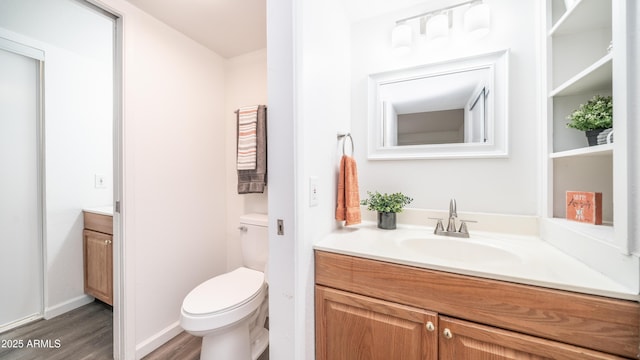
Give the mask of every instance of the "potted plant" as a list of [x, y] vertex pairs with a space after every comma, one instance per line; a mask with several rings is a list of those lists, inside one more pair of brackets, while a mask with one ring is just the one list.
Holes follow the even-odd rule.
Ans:
[[598, 134], [604, 130], [612, 127], [613, 113], [612, 100], [612, 96], [604, 96], [596, 95], [585, 104], [581, 104], [579, 108], [570, 114], [567, 118], [570, 121], [567, 126], [578, 130], [585, 131], [588, 140], [589, 146], [598, 145], [597, 138]]
[[403, 211], [404, 206], [410, 204], [413, 200], [413, 199], [401, 193], [386, 194], [388, 193], [381, 194], [377, 191], [374, 193], [367, 191], [368, 197], [367, 199], [361, 201], [361, 205], [366, 205], [368, 210], [378, 212], [378, 228], [385, 229], [396, 229], [396, 213]]

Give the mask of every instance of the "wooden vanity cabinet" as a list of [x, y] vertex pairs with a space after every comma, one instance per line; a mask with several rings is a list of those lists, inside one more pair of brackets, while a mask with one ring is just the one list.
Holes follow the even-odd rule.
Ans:
[[316, 286], [316, 317], [317, 359], [347, 360], [370, 359], [437, 360], [437, 334], [436, 330], [437, 314], [419, 309], [323, 287]]
[[84, 275], [84, 292], [110, 305], [113, 305], [113, 230], [112, 232], [113, 223], [112, 216], [97, 214], [84, 211], [83, 251]]
[[316, 352], [318, 360], [347, 359], [577, 359], [613, 359], [636, 358], [640, 343], [640, 306], [637, 302], [613, 299], [424, 269], [320, 251], [316, 251]]

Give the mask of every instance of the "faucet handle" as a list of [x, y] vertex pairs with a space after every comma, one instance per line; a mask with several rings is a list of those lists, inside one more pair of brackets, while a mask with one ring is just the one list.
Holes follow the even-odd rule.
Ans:
[[429, 219], [436, 220], [437, 220], [437, 223], [434, 230], [434, 234], [439, 233], [437, 232], [442, 232], [444, 231], [444, 227], [442, 222], [442, 218], [435, 218], [429, 217]]
[[468, 234], [468, 229], [466, 224], [469, 223], [477, 223], [477, 221], [469, 220], [464, 220], [460, 219], [460, 221], [461, 223], [458, 231], [459, 233]]

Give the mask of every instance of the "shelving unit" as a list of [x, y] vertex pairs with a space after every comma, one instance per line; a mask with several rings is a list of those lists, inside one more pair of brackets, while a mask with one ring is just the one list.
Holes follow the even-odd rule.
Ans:
[[[633, 8], [631, 0], [579, 0], [567, 9], [565, 0], [546, 0], [542, 9], [545, 19], [543, 34], [545, 96], [544, 113], [546, 117], [543, 127], [544, 138], [543, 171], [543, 208], [540, 223], [540, 236], [557, 247], [614, 279], [634, 289], [640, 288], [640, 261], [637, 255], [629, 254], [634, 239], [629, 238], [628, 195], [629, 189], [627, 167], [628, 162], [627, 117], [626, 103], [630, 100], [627, 93], [627, 71], [629, 31], [634, 28], [625, 12]], [[613, 143], [589, 147], [584, 132], [566, 127], [568, 115], [596, 95], [613, 96]], [[570, 191], [602, 192], [603, 225], [585, 224], [566, 219], [566, 192]]]
[[[567, 115], [597, 94], [608, 95], [612, 94], [613, 74], [613, 56], [609, 51], [612, 38], [611, 0], [582, 0], [577, 2], [569, 9], [564, 8], [562, 0], [551, 0], [552, 11], [563, 11], [562, 15], [550, 13], [548, 22], [551, 27], [547, 34], [547, 40], [549, 72], [548, 108], [549, 127], [552, 129], [548, 152], [553, 172], [552, 181], [551, 212], [550, 217], [563, 219], [565, 215], [565, 197], [561, 195], [567, 190], [594, 191], [609, 195], [604, 197], [604, 220], [609, 223], [613, 222], [613, 201], [611, 197], [613, 190], [611, 171], [613, 159], [614, 145], [610, 144], [589, 147], [583, 132], [566, 128]], [[585, 37], [591, 40], [585, 42]], [[553, 24], [555, 18], [559, 19]]]

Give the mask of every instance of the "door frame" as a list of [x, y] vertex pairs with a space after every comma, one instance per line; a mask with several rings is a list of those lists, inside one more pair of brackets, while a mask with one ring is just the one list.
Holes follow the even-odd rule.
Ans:
[[124, 194], [124, 153], [123, 149], [124, 131], [123, 119], [124, 115], [124, 57], [123, 53], [124, 45], [124, 26], [123, 15], [117, 10], [99, 0], [75, 0], [114, 20], [113, 83], [113, 208], [113, 216], [113, 360], [126, 359], [133, 359], [135, 355], [135, 327], [133, 313], [133, 302], [132, 291], [125, 291], [126, 264], [125, 259], [126, 248], [124, 232], [124, 215], [125, 211]]

